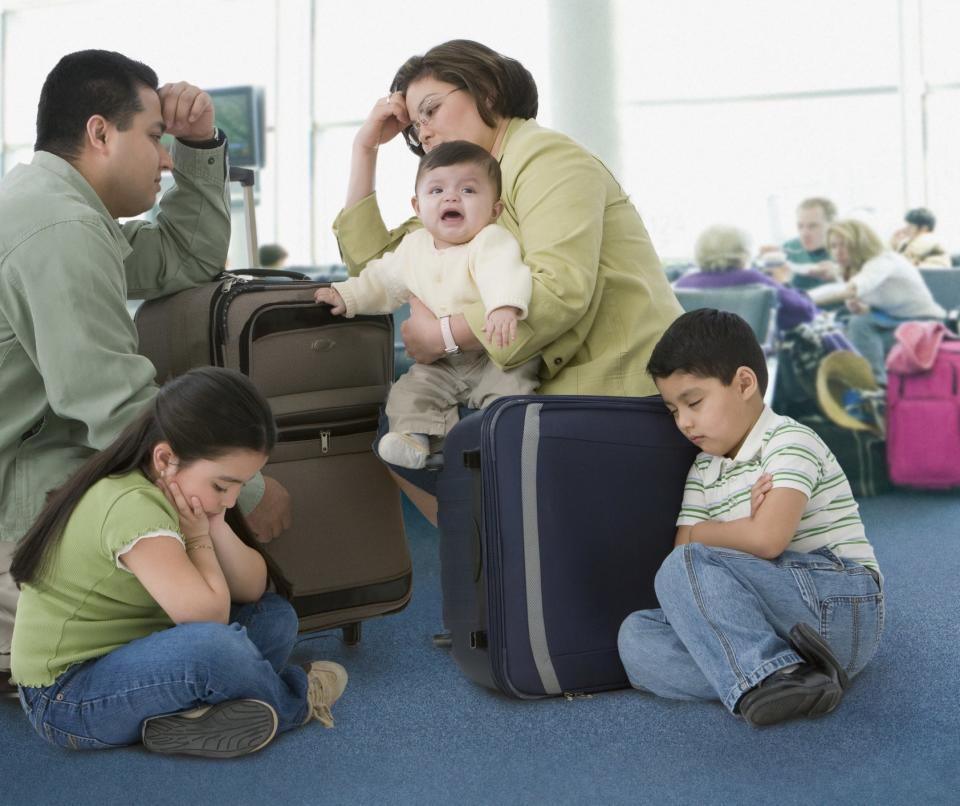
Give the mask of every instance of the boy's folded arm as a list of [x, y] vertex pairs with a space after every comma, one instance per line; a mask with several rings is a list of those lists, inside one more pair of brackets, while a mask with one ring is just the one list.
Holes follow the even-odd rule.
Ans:
[[796, 533], [807, 502], [807, 495], [794, 488], [778, 487], [767, 493], [755, 516], [725, 522], [715, 521], [702, 521], [691, 528], [690, 541], [712, 546], [730, 548], [750, 553], [765, 559], [774, 559], [785, 551]]

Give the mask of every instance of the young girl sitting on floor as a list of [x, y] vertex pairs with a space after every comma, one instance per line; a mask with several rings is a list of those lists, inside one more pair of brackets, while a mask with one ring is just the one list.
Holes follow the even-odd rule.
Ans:
[[283, 595], [290, 586], [256, 544], [235, 505], [241, 486], [262, 469], [277, 434], [269, 406], [244, 375], [223, 369], [201, 367], [169, 382], [160, 390], [151, 406], [111, 445], [91, 458], [53, 495], [19, 546], [10, 570], [22, 589], [13, 639], [12, 670], [23, 707], [38, 733], [52, 743], [72, 749], [104, 749], [142, 742], [149, 751], [224, 758], [260, 750], [278, 733], [315, 719], [332, 728], [330, 709], [347, 684], [346, 670], [332, 662], [316, 662], [305, 668], [286, 664], [297, 635], [297, 616], [285, 597], [267, 591], [268, 577]]

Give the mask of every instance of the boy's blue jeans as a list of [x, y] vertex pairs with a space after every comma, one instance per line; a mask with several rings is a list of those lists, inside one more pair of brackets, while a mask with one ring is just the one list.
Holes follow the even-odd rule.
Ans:
[[619, 652], [632, 686], [661, 696], [678, 699], [719, 699], [732, 713], [741, 696], [780, 668], [803, 661], [784, 637], [795, 624], [802, 621], [814, 627], [825, 638], [851, 677], [863, 669], [878, 649], [884, 621], [883, 596], [876, 577], [862, 565], [840, 558], [825, 548], [809, 553], [787, 551], [774, 560], [765, 560], [744, 552], [692, 543], [675, 548], [658, 571], [654, 585], [662, 609], [636, 611], [626, 618], [619, 631]]
[[248, 698], [266, 701], [278, 712], [279, 732], [301, 725], [307, 717], [307, 675], [301, 667], [285, 665], [296, 641], [298, 622], [294, 609], [284, 598], [268, 592], [257, 602], [231, 608], [231, 624], [200, 622], [177, 625], [132, 642], [101, 657], [73, 666], [46, 688], [20, 688], [21, 703], [36, 731], [50, 742], [71, 749], [102, 749], [139, 743], [143, 721], [149, 717], [173, 713], [223, 701]]

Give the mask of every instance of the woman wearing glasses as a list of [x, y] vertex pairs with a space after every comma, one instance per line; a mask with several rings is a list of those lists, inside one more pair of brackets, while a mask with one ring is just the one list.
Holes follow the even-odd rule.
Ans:
[[[566, 136], [537, 125], [538, 92], [531, 74], [519, 63], [475, 42], [455, 39], [408, 60], [393, 78], [390, 95], [378, 101], [355, 137], [346, 205], [334, 225], [344, 260], [353, 274], [383, 252], [393, 250], [402, 237], [420, 224], [413, 218], [394, 230], [386, 229], [374, 193], [378, 146], [402, 134], [414, 154], [421, 155], [443, 142], [466, 139], [488, 150], [500, 162], [503, 179], [501, 224], [517, 237], [534, 282], [528, 318], [519, 324], [517, 339], [500, 349], [483, 338], [485, 312], [481, 303], [450, 319], [448, 333], [427, 308], [414, 300], [403, 333], [408, 352], [419, 363], [432, 363], [452, 349], [486, 350], [499, 366], [516, 367], [540, 353], [542, 357], [540, 392], [547, 394], [645, 395], [657, 392], [645, 369], [651, 350], [667, 326], [681, 313], [641, 219], [617, 181], [597, 158]], [[417, 471], [397, 481], [430, 521], [437, 522], [432, 473]]]

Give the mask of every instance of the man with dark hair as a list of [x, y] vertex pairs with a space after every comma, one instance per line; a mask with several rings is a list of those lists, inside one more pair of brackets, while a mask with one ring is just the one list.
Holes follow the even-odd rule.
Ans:
[[[90, 49], [67, 55], [54, 67], [44, 84], [38, 108], [35, 153], [30, 165], [17, 165], [0, 183], [0, 689], [6, 681], [17, 591], [7, 570], [16, 544], [36, 517], [49, 491], [58, 487], [91, 453], [108, 445], [156, 394], [154, 366], [137, 352], [137, 336], [125, 300], [160, 296], [207, 281], [223, 269], [231, 234], [225, 138], [214, 126], [214, 107], [208, 94], [185, 82], [159, 86], [152, 69], [117, 53]], [[258, 506], [259, 489], [250, 491], [254, 527], [263, 537], [274, 537], [289, 518], [287, 493], [271, 481]], [[116, 219], [137, 216], [154, 207], [163, 170], [173, 170], [177, 186], [163, 197], [157, 224], [139, 220], [120, 224]], [[160, 142], [164, 132], [177, 138], [170, 152]]]
[[892, 248], [906, 257], [915, 265], [922, 268], [951, 268], [951, 262], [949, 254], [934, 232], [936, 225], [936, 217], [928, 208], [913, 208], [904, 215], [904, 225], [893, 234], [891, 241]]
[[288, 257], [288, 253], [280, 244], [269, 243], [260, 246], [258, 251], [259, 263], [262, 268], [273, 269], [282, 269]]

